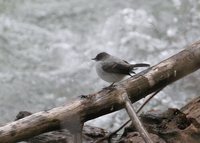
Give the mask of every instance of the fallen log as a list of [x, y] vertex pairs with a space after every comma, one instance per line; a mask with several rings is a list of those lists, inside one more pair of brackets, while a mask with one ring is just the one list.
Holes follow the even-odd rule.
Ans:
[[69, 104], [51, 109], [51, 110], [39, 112], [1, 127], [0, 128], [0, 143], [10, 143], [24, 140], [42, 133], [62, 128], [66, 128], [72, 133], [80, 132], [82, 128], [83, 123], [87, 121], [98, 117], [115, 111], [124, 108], [124, 102], [122, 96], [125, 90], [131, 101], [135, 102], [155, 91], [162, 88], [179, 79], [195, 71], [200, 68], [200, 41], [197, 41], [182, 51], [175, 55], [144, 71], [118, 84], [111, 88], [104, 89], [96, 93], [87, 95], [83, 95], [78, 99]]
[[[200, 139], [200, 111], [199, 113], [200, 107], [200, 97], [197, 97], [185, 106], [179, 110], [178, 109], [170, 108], [164, 112], [160, 113], [156, 112], [158, 111], [153, 111], [149, 113], [144, 114], [140, 116], [143, 123], [153, 139], [154, 142], [171, 143], [199, 143]], [[132, 141], [143, 142], [143, 140], [136, 131], [134, 127], [130, 127], [126, 128], [123, 135], [122, 134], [122, 138], [119, 142], [127, 143]]]
[[[198, 143], [200, 139], [200, 97], [197, 97], [190, 102], [179, 110], [179, 109], [170, 108], [163, 112], [157, 111], [153, 111], [145, 113], [140, 115], [140, 118], [148, 131], [151, 137], [154, 142], [164, 143], [168, 142], [179, 143]], [[62, 130], [53, 131], [46, 133], [40, 135], [32, 138], [26, 141], [28, 143], [50, 143], [54, 142], [58, 143], [73, 142], [72, 137], [68, 130], [64, 129], [60, 129]], [[132, 125], [124, 129], [124, 134], [112, 138], [111, 141], [113, 143], [130, 143], [131, 141], [138, 142], [143, 142], [143, 140], [138, 132]], [[110, 133], [103, 129], [95, 127], [88, 126], [84, 126], [82, 134], [83, 134], [83, 142], [95, 142], [99, 139], [106, 138], [104, 137]], [[17, 115], [22, 117], [24, 116], [31, 115], [26, 112], [21, 112]], [[101, 143], [103, 142], [108, 143], [108, 138], [103, 141], [102, 139]]]

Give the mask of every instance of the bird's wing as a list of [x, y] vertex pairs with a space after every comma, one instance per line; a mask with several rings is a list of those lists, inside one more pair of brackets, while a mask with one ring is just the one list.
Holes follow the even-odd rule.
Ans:
[[125, 60], [122, 61], [125, 62], [126, 64], [130, 64]]
[[130, 70], [130, 65], [126, 64], [124, 64], [113, 62], [108, 62], [110, 63], [106, 63], [102, 65], [103, 70], [109, 73], [115, 73], [129, 75], [131, 68]]
[[133, 69], [135, 67], [150, 67], [150, 64], [142, 63], [138, 63], [136, 64], [132, 64]]

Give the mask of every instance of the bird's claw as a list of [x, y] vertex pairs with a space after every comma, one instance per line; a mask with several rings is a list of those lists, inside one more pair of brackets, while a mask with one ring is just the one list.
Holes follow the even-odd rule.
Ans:
[[107, 90], [114, 89], [115, 85], [114, 86], [114, 81], [112, 84], [108, 86], [103, 88], [105, 90]]

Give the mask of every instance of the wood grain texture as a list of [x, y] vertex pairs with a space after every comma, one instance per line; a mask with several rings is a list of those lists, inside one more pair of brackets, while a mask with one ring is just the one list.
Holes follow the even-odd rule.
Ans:
[[123, 98], [121, 96], [125, 89], [131, 101], [133, 102], [137, 101], [151, 93], [195, 71], [200, 68], [200, 41], [196, 42], [177, 54], [142, 72], [116, 85], [115, 87], [111, 88], [104, 89], [96, 93], [83, 96], [74, 101], [69, 104], [51, 109], [52, 110], [38, 112], [27, 117], [8, 124], [4, 126], [0, 127], [0, 143], [10, 143], [20, 141], [48, 131], [63, 128], [69, 129], [72, 133], [80, 131], [83, 123], [87, 121], [101, 116], [115, 111], [123, 108], [124, 106]]

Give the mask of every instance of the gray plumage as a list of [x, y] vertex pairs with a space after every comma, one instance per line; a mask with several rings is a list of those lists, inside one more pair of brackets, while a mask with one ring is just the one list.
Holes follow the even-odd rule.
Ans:
[[130, 64], [126, 61], [120, 59], [105, 52], [101, 52], [103, 53], [99, 53], [95, 58], [92, 59], [96, 61], [96, 71], [99, 77], [108, 82], [117, 82], [121, 80], [127, 75], [131, 75], [131, 73], [134, 73], [134, 68], [139, 67], [149, 67], [150, 65], [145, 63], [131, 64]]

